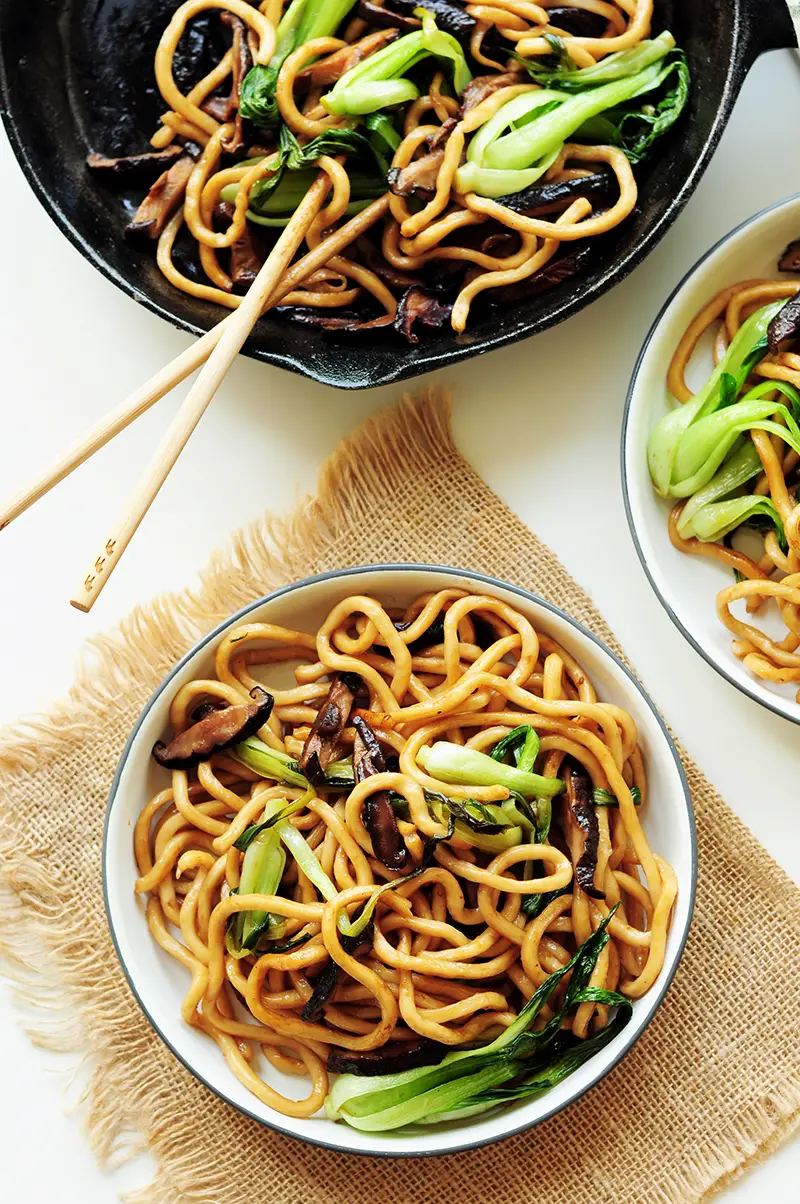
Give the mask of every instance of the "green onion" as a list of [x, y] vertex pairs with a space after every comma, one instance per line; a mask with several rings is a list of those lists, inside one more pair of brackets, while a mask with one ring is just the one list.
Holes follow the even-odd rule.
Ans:
[[[593, 802], [595, 806], [608, 807], [619, 807], [619, 802], [616, 796], [607, 790], [600, 788], [594, 788], [593, 793]], [[630, 791], [635, 806], [641, 806], [641, 790], [636, 786], [631, 786]]]

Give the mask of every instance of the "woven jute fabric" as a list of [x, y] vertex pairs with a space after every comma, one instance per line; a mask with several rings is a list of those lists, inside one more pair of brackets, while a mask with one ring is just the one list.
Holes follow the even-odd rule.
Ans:
[[109, 1159], [138, 1134], [157, 1161], [154, 1181], [131, 1197], [133, 1204], [466, 1204], [682, 1204], [705, 1200], [788, 1136], [800, 1119], [800, 894], [691, 762], [685, 761], [696, 813], [699, 843], [699, 883], [693, 925], [683, 961], [663, 1006], [634, 1049], [605, 1080], [565, 1112], [531, 1131], [494, 1146], [442, 1158], [384, 1163], [312, 1148], [263, 1128], [222, 1103], [187, 1073], [147, 1025], [122, 976], [107, 932], [101, 887], [101, 837], [106, 800], [117, 757], [140, 708], [165, 672], [200, 636], [236, 609], [281, 584], [321, 571], [366, 563], [417, 560], [485, 572], [528, 588], [570, 613], [621, 655], [621, 648], [587, 597], [552, 554], [490, 491], [452, 444], [447, 399], [430, 393], [400, 404], [370, 420], [345, 442], [322, 471], [317, 494], [287, 520], [264, 519], [242, 533], [210, 563], [198, 589], [141, 606], [113, 633], [91, 641], [69, 700], [52, 714], [5, 733], [0, 741], [0, 851], [2, 855], [4, 963], [34, 1017], [31, 1036], [48, 1046], [86, 1056], [93, 1073], [83, 1102], [89, 1136], [100, 1158]]

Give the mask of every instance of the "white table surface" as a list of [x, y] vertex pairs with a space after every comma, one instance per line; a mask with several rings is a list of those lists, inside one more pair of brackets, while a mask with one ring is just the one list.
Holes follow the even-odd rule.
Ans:
[[[800, 165], [787, 134], [800, 110], [800, 66], [790, 52], [776, 52], [761, 59], [748, 79], [716, 156], [692, 201], [659, 247], [629, 279], [587, 311], [536, 339], [436, 375], [456, 392], [455, 430], [458, 443], [490, 485], [556, 550], [616, 631], [668, 721], [729, 802], [794, 879], [800, 879], [800, 836], [796, 796], [800, 770], [800, 730], [737, 693], [693, 653], [663, 612], [639, 566], [625, 522], [619, 480], [619, 431], [626, 389], [635, 356], [663, 299], [693, 262], [725, 231], [763, 207], [800, 189]], [[67, 690], [83, 637], [113, 624], [137, 602], [187, 583], [232, 530], [268, 509], [283, 510], [314, 485], [317, 469], [342, 436], [398, 393], [398, 387], [358, 393], [335, 392], [241, 357], [231, 372], [92, 614], [85, 617], [67, 605], [70, 594], [95, 552], [98, 538], [132, 487], [178, 400], [166, 400], [0, 536], [0, 629], [3, 634], [0, 722], [46, 707]], [[3, 257], [0, 494], [7, 494], [189, 341], [127, 298], [84, 262], [40, 209], [0, 134], [0, 226], [6, 233]], [[64, 1059], [34, 1049], [17, 1025], [9, 989], [0, 985], [0, 1146], [5, 1200], [70, 1204], [110, 1204], [120, 1188], [146, 1181], [145, 1159], [113, 1173], [98, 1170], [75, 1117], [64, 1113]], [[800, 1142], [796, 1140], [724, 1194], [734, 1204], [755, 1204], [768, 1198], [797, 1200]]]

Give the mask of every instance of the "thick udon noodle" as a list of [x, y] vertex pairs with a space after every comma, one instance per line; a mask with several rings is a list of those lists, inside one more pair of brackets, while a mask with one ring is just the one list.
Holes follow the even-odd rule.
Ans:
[[[488, 30], [496, 30], [510, 50], [530, 59], [553, 51], [543, 34], [559, 36], [578, 67], [590, 66], [608, 54], [633, 47], [650, 33], [653, 0], [570, 0], [570, 7], [600, 15], [608, 22], [603, 37], [576, 36], [549, 22], [548, 11], [557, 0], [494, 0], [465, 8], [477, 20], [470, 48], [473, 59], [491, 71], [508, 74], [509, 83], [460, 117], [459, 100], [445, 93], [443, 72], [434, 73], [428, 92], [406, 108], [402, 141], [394, 155], [393, 167], [405, 167], [421, 154], [446, 123], [455, 120], [437, 176], [435, 195], [420, 211], [412, 213], [405, 198], [388, 192], [369, 206], [360, 223], [336, 238], [350, 200], [350, 179], [341, 162], [323, 155], [316, 165], [330, 176], [330, 200], [305, 237], [310, 250], [326, 237], [331, 243], [331, 259], [281, 300], [281, 305], [337, 311], [371, 296], [384, 313], [368, 325], [390, 324], [396, 317], [398, 300], [391, 288], [352, 248], [355, 239], [382, 222], [378, 237], [382, 258], [396, 272], [413, 274], [438, 261], [457, 262], [467, 269], [452, 310], [453, 330], [464, 331], [473, 301], [481, 292], [523, 282], [545, 267], [563, 243], [586, 239], [609, 231], [630, 215], [637, 201], [637, 187], [627, 156], [616, 147], [567, 144], [544, 176], [543, 182], [570, 180], [605, 163], [615, 177], [618, 197], [609, 208], [594, 212], [590, 199], [579, 197], [551, 216], [526, 216], [474, 193], [458, 194], [453, 184], [466, 138], [490, 119], [501, 105], [519, 93], [536, 89], [516, 60], [499, 61], [486, 55], [482, 46]], [[185, 203], [165, 226], [158, 243], [157, 260], [162, 273], [179, 290], [233, 309], [241, 302], [217, 253], [235, 243], [245, 228], [249, 194], [255, 184], [271, 173], [267, 162], [221, 168], [221, 158], [235, 131], [232, 122], [220, 123], [201, 106], [234, 70], [231, 51], [187, 94], [181, 93], [174, 80], [173, 58], [186, 25], [204, 9], [226, 9], [246, 23], [254, 62], [267, 64], [275, 46], [275, 27], [282, 13], [281, 0], [266, 0], [256, 9], [243, 0], [189, 0], [178, 9], [159, 43], [155, 64], [157, 84], [168, 109], [151, 144], [164, 149], [178, 134], [204, 147], [186, 188]], [[368, 23], [356, 15], [347, 23], [342, 36], [310, 40], [287, 57], [280, 71], [276, 97], [282, 120], [303, 142], [347, 120], [329, 116], [318, 101], [323, 88], [310, 86], [300, 74], [311, 60], [321, 61], [371, 32]], [[175, 264], [172, 248], [184, 223], [197, 244], [207, 283], [191, 279]], [[225, 232], [214, 231], [214, 213], [223, 187], [239, 184], [234, 218]], [[487, 234], [480, 246], [471, 238], [459, 244], [459, 233], [477, 225]]]
[[[296, 799], [304, 792], [257, 776], [228, 754], [217, 754], [190, 773], [181, 771], [144, 806], [135, 828], [135, 852], [150, 931], [161, 947], [183, 965], [192, 979], [182, 1006], [183, 1019], [216, 1040], [233, 1074], [263, 1102], [288, 1116], [312, 1116], [327, 1092], [326, 1056], [331, 1047], [362, 1052], [423, 1036], [451, 1047], [488, 1039], [512, 1023], [523, 1003], [617, 905], [590, 984], [639, 998], [651, 988], [661, 971], [677, 884], [673, 869], [649, 846], [631, 790], [636, 787], [647, 810], [646, 773], [633, 718], [620, 707], [598, 701], [592, 682], [571, 654], [514, 608], [494, 598], [450, 589], [420, 596], [402, 613], [369, 596], [348, 597], [335, 606], [315, 635], [263, 623], [241, 623], [220, 642], [213, 677], [184, 685], [171, 701], [170, 722], [175, 733], [185, 729], [199, 703], [247, 701], [256, 665], [276, 704], [261, 739], [294, 757], [299, 754], [336, 671], [355, 671], [370, 689], [369, 721], [385, 746], [399, 755], [399, 771], [367, 777], [345, 797], [322, 788], [292, 820], [340, 892], [326, 903], [289, 855], [278, 895], [237, 895], [242, 855], [233, 844], [261, 815], [268, 799]], [[407, 801], [409, 818], [397, 822], [412, 865], [419, 865], [423, 840], [447, 830], [429, 807], [425, 788], [489, 802], [508, 795], [502, 787], [445, 786], [424, 774], [416, 759], [421, 747], [442, 738], [485, 751], [518, 724], [530, 724], [541, 738], [537, 772], [556, 777], [566, 758], [582, 766], [594, 786], [615, 794], [619, 806], [596, 808], [599, 833], [595, 882], [600, 898], [590, 898], [573, 879], [585, 837], [554, 800], [554, 828], [545, 843], [516, 845], [497, 855], [480, 852], [456, 835], [438, 845], [430, 868], [380, 898], [371, 946], [354, 955], [343, 948], [336, 917], [368, 899], [376, 884], [398, 877], [377, 860], [362, 815], [366, 799], [387, 787]], [[228, 917], [251, 908], [286, 917], [286, 938], [305, 933], [309, 939], [292, 950], [233, 958], [225, 949]], [[309, 1094], [297, 1103], [265, 1083], [253, 1060], [259, 1046], [274, 1068], [311, 1079]], [[304, 1020], [300, 1014], [329, 958], [344, 972], [319, 1021]], [[607, 1007], [583, 1002], [567, 1021], [576, 1037], [585, 1037], [607, 1023]], [[415, 652], [408, 649], [445, 610], [444, 642]], [[531, 920], [521, 910], [522, 895], [564, 890]], [[295, 686], [274, 690], [269, 677], [281, 662], [294, 662]], [[476, 620], [489, 625], [489, 647], [476, 643]], [[411, 623], [400, 633], [393, 624], [398, 617]], [[354, 737], [350, 727], [344, 732], [344, 752]]]
[[[716, 609], [721, 621], [733, 635], [732, 651], [756, 677], [776, 683], [800, 683], [800, 508], [786, 482], [797, 476], [798, 454], [775, 434], [752, 429], [748, 435], [755, 446], [764, 469], [748, 491], [772, 498], [782, 522], [788, 546], [784, 553], [774, 532], [765, 535], [763, 553], [757, 561], [739, 550], [721, 543], [681, 538], [677, 526], [684, 502], [672, 508], [669, 524], [670, 539], [679, 550], [720, 560], [744, 578], [718, 592]], [[756, 310], [773, 301], [794, 296], [800, 288], [799, 282], [749, 279], [723, 289], [700, 310], [683, 335], [670, 363], [667, 384], [673, 396], [683, 404], [693, 396], [685, 380], [686, 368], [701, 338], [718, 321], [714, 344], [714, 361], [718, 365], [741, 324]], [[767, 355], [753, 368], [754, 375], [765, 380], [786, 381], [800, 389], [800, 356], [790, 349]], [[756, 626], [732, 614], [731, 605], [744, 598], [748, 614], [759, 614], [773, 599], [788, 630], [782, 641], [771, 638]]]

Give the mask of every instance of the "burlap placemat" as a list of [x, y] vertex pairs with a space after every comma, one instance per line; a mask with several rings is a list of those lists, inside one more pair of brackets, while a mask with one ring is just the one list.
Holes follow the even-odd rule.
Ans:
[[141, 606], [114, 632], [91, 642], [70, 699], [53, 714], [6, 733], [0, 742], [0, 842], [5, 900], [1, 928], [7, 968], [38, 1018], [31, 1036], [47, 1046], [89, 1055], [94, 1073], [84, 1101], [89, 1137], [102, 1160], [119, 1150], [132, 1133], [142, 1135], [158, 1166], [154, 1182], [131, 1198], [137, 1204], [472, 1204], [686, 1204], [707, 1199], [731, 1178], [775, 1148], [800, 1122], [800, 894], [690, 761], [686, 765], [697, 815], [700, 873], [694, 922], [686, 953], [665, 1004], [633, 1051], [604, 1081], [565, 1113], [522, 1135], [493, 1147], [434, 1160], [376, 1162], [313, 1149], [262, 1128], [223, 1104], [186, 1072], [150, 1029], [125, 985], [107, 932], [101, 892], [100, 852], [104, 807], [116, 760], [137, 713], [166, 670], [197, 638], [234, 610], [280, 584], [324, 570], [370, 562], [429, 561], [490, 573], [535, 591], [572, 614], [618, 652], [620, 647], [588, 598], [557, 560], [482, 482], [452, 443], [446, 399], [427, 395], [394, 408], [365, 423], [322, 470], [318, 494], [287, 521], [261, 520], [212, 560], [199, 589]]

